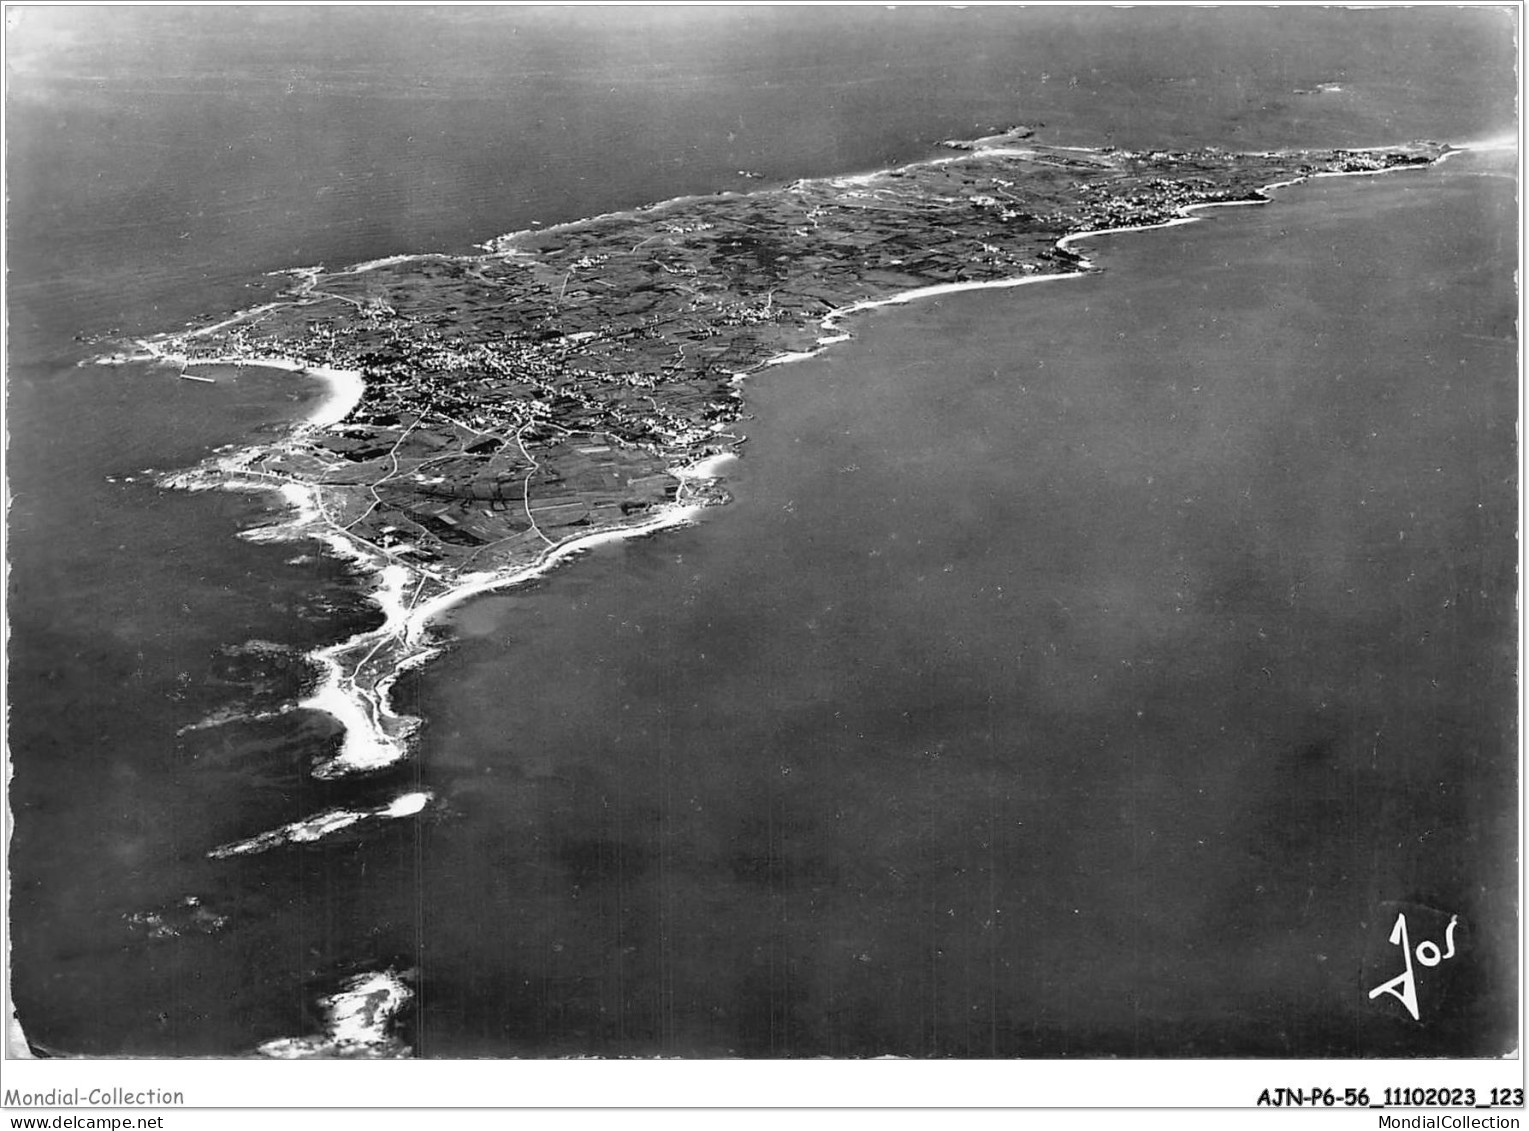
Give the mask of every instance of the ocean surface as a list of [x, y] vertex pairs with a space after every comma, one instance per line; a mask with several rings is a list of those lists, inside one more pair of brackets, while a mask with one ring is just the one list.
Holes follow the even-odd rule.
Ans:
[[[230, 369], [205, 386], [147, 367], [78, 367], [95, 335], [154, 332], [255, 301], [282, 268], [470, 246], [501, 232], [676, 196], [914, 161], [939, 140], [1029, 121], [1056, 144], [1250, 148], [1492, 138], [1514, 130], [1513, 18], [1495, 11], [180, 9], [13, 9], [7, 43], [10, 908], [13, 1003], [34, 1047], [53, 1054], [232, 1055], [320, 1028], [317, 999], [356, 972], [409, 969], [417, 997], [400, 1033], [421, 1055], [1489, 1055], [1506, 1050], [1515, 1015], [1516, 190], [1513, 154], [1463, 154], [1428, 172], [1320, 180], [1177, 229], [1092, 240], [1102, 275], [902, 307], [859, 317], [853, 342], [750, 379], [748, 445], [726, 473], [736, 500], [691, 528], [601, 549], [525, 588], [473, 600], [450, 616], [450, 651], [399, 685], [397, 703], [426, 719], [417, 758], [380, 778], [323, 784], [307, 771], [337, 737], [327, 717], [290, 709], [311, 674], [301, 655], [377, 621], [360, 580], [315, 544], [256, 544], [235, 535], [274, 516], [270, 497], [162, 490], [154, 477], [298, 419], [321, 391], [287, 373]], [[329, 807], [384, 802], [407, 783], [439, 798], [423, 815], [251, 857], [210, 861], [208, 849]], [[1419, 974], [1421, 1022], [1368, 991], [1399, 972], [1385, 938], [1400, 907], [1437, 942], [1457, 915], [1459, 955]]]

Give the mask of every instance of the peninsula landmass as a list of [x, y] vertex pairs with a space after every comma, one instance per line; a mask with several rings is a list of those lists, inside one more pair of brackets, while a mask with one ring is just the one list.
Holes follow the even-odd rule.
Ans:
[[[380, 572], [385, 625], [318, 654], [325, 681], [304, 705], [330, 711], [346, 726], [339, 750], [315, 766], [320, 777], [371, 770], [403, 758], [415, 721], [391, 712], [386, 692], [399, 671], [433, 653], [424, 630], [431, 617], [463, 594], [515, 582], [596, 541], [684, 521], [692, 509], [727, 499], [708, 461], [732, 453], [741, 440], [730, 428], [744, 413], [740, 378], [845, 338], [840, 321], [857, 310], [967, 287], [1012, 285], [1094, 269], [1069, 243], [1083, 234], [1183, 222], [1191, 207], [1268, 201], [1264, 189], [1314, 175], [1368, 173], [1432, 164], [1451, 149], [1431, 141], [1381, 149], [1272, 152], [1087, 150], [1036, 144], [1024, 128], [970, 141], [946, 142], [952, 155], [866, 175], [806, 180], [753, 192], [692, 197], [494, 239], [477, 255], [410, 254], [339, 269], [303, 268], [277, 300], [211, 324], [149, 338], [103, 362], [154, 359], [189, 370], [210, 365], [273, 365], [327, 376], [352, 389], [346, 403], [273, 444], [220, 455], [171, 481], [182, 487], [277, 487], [300, 509], [271, 536], [321, 537]], [[312, 837], [299, 825], [216, 850], [224, 855]]]

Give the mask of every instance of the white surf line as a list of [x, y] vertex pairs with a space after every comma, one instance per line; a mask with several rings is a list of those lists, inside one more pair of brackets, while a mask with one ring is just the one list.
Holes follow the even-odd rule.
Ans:
[[[364, 394], [364, 379], [358, 371], [310, 365], [288, 358], [262, 357], [257, 360], [241, 358], [220, 358], [206, 363], [224, 365], [238, 362], [260, 368], [284, 369], [317, 377], [327, 383], [331, 393], [275, 444], [244, 447], [159, 479], [162, 486], [191, 490], [275, 491], [294, 513], [290, 518], [240, 531], [238, 536], [252, 542], [280, 542], [312, 538], [326, 543], [337, 555], [375, 568], [377, 560], [389, 560], [386, 552], [358, 537], [346, 534], [329, 521], [322, 505], [320, 485], [251, 467], [256, 458], [274, 453], [303, 453], [310, 434], [341, 422]], [[175, 356], [162, 356], [159, 360], [178, 361]]]
[[331, 809], [240, 841], [230, 842], [208, 851], [206, 855], [213, 859], [222, 859], [234, 856], [254, 854], [290, 844], [311, 843], [368, 819], [397, 819], [420, 814], [434, 796], [427, 791], [416, 791], [400, 795], [387, 805], [361, 810]]
[[414, 608], [408, 616], [403, 641], [410, 646], [417, 646], [426, 627], [438, 615], [460, 602], [478, 594], [519, 585], [544, 575], [567, 559], [606, 544], [649, 535], [660, 530], [692, 524], [701, 507], [692, 504], [672, 503], [660, 508], [649, 520], [635, 525], [619, 527], [578, 536], [556, 544], [535, 562], [512, 572], [501, 574], [486, 572], [461, 578], [461, 584]]
[[[1097, 236], [1128, 232], [1141, 232], [1199, 222], [1205, 218], [1191, 214], [1200, 211], [1218, 208], [1267, 205], [1275, 202], [1270, 193], [1319, 178], [1361, 176], [1374, 176], [1397, 172], [1427, 170], [1442, 161], [1450, 153], [1445, 153], [1425, 164], [1408, 164], [1389, 166], [1381, 169], [1348, 171], [1319, 171], [1282, 181], [1272, 182], [1256, 188], [1257, 197], [1240, 200], [1199, 202], [1178, 207], [1174, 218], [1153, 224], [1091, 230], [1071, 234], [1058, 241], [1056, 246], [1064, 248], [1071, 242]], [[1377, 147], [1377, 151], [1388, 151], [1395, 147]], [[1089, 260], [1083, 259], [1084, 265], [1093, 266]]]
[[325, 1017], [325, 1032], [317, 1036], [278, 1039], [265, 1042], [258, 1047], [259, 1055], [275, 1059], [346, 1058], [400, 1058], [409, 1056], [412, 1051], [391, 1032], [398, 1016], [414, 996], [406, 981], [414, 972], [389, 969], [350, 977], [338, 992], [320, 1001]]
[[295, 708], [290, 705], [267, 710], [249, 710], [233, 707], [211, 713], [198, 721], [178, 728], [175, 733], [177, 737], [203, 730], [216, 728], [235, 723], [267, 721], [285, 716]]
[[[409, 584], [423, 585], [432, 580], [431, 576], [391, 559], [382, 551], [329, 523], [319, 503], [319, 487], [289, 481], [278, 489], [297, 514], [293, 519], [241, 532], [240, 536], [255, 542], [319, 539], [339, 556], [352, 560], [378, 577], [378, 584], [366, 596], [384, 610], [384, 626], [307, 653], [303, 657], [321, 672], [317, 687], [295, 707], [320, 711], [330, 716], [342, 729], [339, 753], [315, 765], [312, 771], [316, 778], [327, 779], [390, 766], [408, 756], [407, 741], [419, 724], [419, 719], [398, 715], [389, 708], [385, 692], [405, 664], [397, 661], [385, 679], [370, 687], [360, 678], [367, 662], [399, 635], [404, 606], [401, 595]], [[194, 490], [215, 487], [235, 490], [271, 488], [270, 481], [229, 478], [226, 470], [220, 480], [189, 484]], [[359, 662], [347, 663], [350, 655], [364, 648], [369, 649]], [[405, 660], [424, 660], [434, 652]]]
[[301, 280], [286, 292], [269, 302], [236, 310], [219, 321], [190, 329], [133, 340], [145, 353], [136, 355], [120, 354], [94, 358], [94, 364], [118, 364], [125, 361], [155, 360], [176, 361], [183, 365], [220, 364], [258, 364], [281, 369], [316, 368], [283, 356], [262, 357], [258, 362], [251, 359], [257, 355], [242, 355], [238, 357], [193, 357], [170, 349], [174, 344], [212, 335], [228, 327], [255, 320], [268, 313], [284, 308], [302, 305], [307, 298], [345, 302], [360, 307], [360, 301], [345, 296], [316, 290], [319, 278], [326, 275], [334, 277], [358, 273], [418, 259], [451, 258], [444, 253], [421, 253], [386, 257], [330, 272], [322, 265], [286, 269], [267, 273], [269, 277], [291, 275]]
[[[1101, 154], [1098, 148], [1057, 146], [1040, 143], [1033, 145], [1016, 145], [1030, 138], [1009, 138], [1006, 132], [970, 140], [948, 139], [937, 144], [953, 149], [954, 153], [863, 172], [818, 178], [804, 178], [790, 183], [787, 187], [805, 184], [826, 184], [836, 187], [862, 187], [883, 179], [896, 179], [896, 175], [920, 168], [936, 168], [986, 157], [1043, 157], [1049, 151]], [[982, 145], [983, 141], [993, 141], [992, 145]]]
[[448, 253], [432, 252], [396, 254], [365, 261], [336, 271], [324, 272], [328, 275], [335, 276], [349, 274], [357, 274], [383, 268], [421, 260], [452, 258]]
[[[424, 641], [425, 628], [442, 612], [475, 595], [516, 586], [546, 574], [567, 559], [604, 544], [691, 523], [701, 508], [690, 503], [671, 503], [644, 522], [581, 535], [553, 545], [532, 563], [506, 572], [487, 571], [460, 576], [444, 591], [422, 602], [418, 599], [429, 579], [397, 561], [379, 568], [379, 584], [369, 597], [383, 609], [385, 620], [381, 627], [311, 653], [307, 656], [324, 672], [319, 685], [299, 706], [327, 713], [339, 723], [343, 731], [339, 753], [314, 767], [313, 776], [325, 780], [383, 769], [409, 756], [409, 741], [420, 725], [420, 719], [393, 711], [389, 691], [400, 675], [434, 657], [441, 649]], [[709, 473], [723, 457], [712, 457], [696, 465], [669, 470], [680, 480], [714, 477]], [[376, 677], [369, 676], [366, 669], [375, 663], [383, 669]], [[411, 584], [417, 586], [414, 597], [405, 601], [404, 594]]]
[[[1327, 171], [1315, 172], [1302, 179], [1314, 180], [1325, 178], [1378, 176], [1394, 173], [1412, 171], [1422, 171], [1432, 168], [1450, 154], [1445, 153], [1426, 164], [1397, 165], [1373, 170]], [[1281, 188], [1301, 182], [1297, 181], [1280, 182], [1267, 188]]]
[[[409, 757], [409, 740], [421, 724], [416, 717], [397, 714], [390, 705], [390, 692], [398, 677], [434, 657], [442, 649], [424, 640], [425, 630], [437, 616], [473, 596], [517, 586], [545, 575], [569, 558], [603, 545], [693, 523], [701, 506], [677, 502], [664, 507], [647, 522], [582, 535], [554, 545], [531, 564], [506, 572], [487, 571], [460, 576], [449, 588], [425, 601], [408, 604], [395, 597], [396, 585], [386, 585], [372, 596], [385, 608], [387, 619], [383, 627], [310, 654], [326, 673], [320, 687], [299, 705], [324, 712], [339, 721], [344, 731], [338, 754], [313, 768], [314, 777], [326, 780], [384, 769]], [[376, 660], [385, 669], [372, 680], [363, 670]], [[345, 661], [364, 649], [364, 655], [352, 665]], [[389, 566], [384, 572], [395, 569], [407, 573], [407, 567]]]
[[386, 694], [400, 658], [390, 657], [390, 673], [369, 683], [365, 679], [365, 668], [376, 657], [406, 643], [410, 613], [402, 594], [419, 578], [409, 567], [394, 562], [379, 569], [379, 584], [369, 596], [384, 612], [384, 625], [308, 654], [324, 673], [319, 685], [299, 706], [331, 715], [343, 728], [339, 753], [313, 767], [313, 775], [323, 780], [380, 769], [403, 760], [408, 755], [408, 739], [418, 727], [420, 720], [392, 712]]
[[325, 272], [321, 265], [286, 269], [267, 273], [267, 277], [290, 275], [298, 277], [301, 281], [292, 291], [269, 302], [237, 310], [218, 322], [177, 333], [169, 333], [152, 338], [135, 340], [135, 344], [153, 351], [158, 343], [204, 337], [227, 327], [251, 320], [271, 311], [292, 305], [311, 290], [320, 274]]
[[403, 630], [402, 592], [411, 581], [428, 579], [429, 573], [402, 565], [379, 548], [329, 522], [322, 506], [322, 486], [251, 470], [250, 462], [273, 451], [300, 451], [310, 434], [343, 421], [364, 395], [365, 379], [359, 371], [310, 364], [290, 357], [271, 355], [188, 358], [154, 342], [143, 342], [154, 360], [172, 364], [239, 365], [287, 370], [317, 377], [329, 386], [329, 394], [276, 445], [246, 447], [193, 468], [161, 478], [162, 485], [183, 489], [272, 490], [280, 494], [294, 513], [289, 519], [239, 532], [241, 537], [258, 543], [318, 539], [340, 555], [376, 573], [380, 583], [368, 596], [384, 609], [384, 626], [306, 655], [321, 673], [318, 687], [297, 706], [326, 712], [342, 727], [341, 753], [316, 767], [315, 776], [326, 777], [393, 764], [407, 755], [406, 740], [419, 720], [396, 715], [342, 663], [342, 656], [370, 643], [380, 647]]
[[682, 481], [693, 480], [710, 480], [718, 477], [718, 467], [739, 458], [736, 453], [730, 451], [714, 454], [694, 464], [669, 469], [669, 473]]
[[[904, 304], [942, 295], [988, 289], [1007, 289], [1030, 284], [1084, 277], [1086, 270], [1023, 275], [998, 279], [941, 284], [912, 289], [881, 298], [862, 300], [833, 310], [819, 318], [819, 325], [829, 333], [818, 338], [813, 349], [784, 352], [767, 358], [749, 371], [733, 373], [733, 383], [738, 384], [748, 379], [751, 374], [765, 368], [802, 361], [819, 356], [830, 346], [853, 339], [853, 334], [836, 326], [838, 321], [851, 315], [879, 308]], [[1083, 266], [1090, 266], [1085, 259]]]
[[1511, 133], [1506, 133], [1470, 142], [1464, 142], [1454, 146], [1452, 151], [1474, 150], [1487, 152], [1500, 151], [1516, 151], [1519, 147], [1519, 140], [1517, 134]]
[[[747, 379], [751, 373], [763, 368], [805, 360], [818, 356], [829, 346], [851, 339], [853, 335], [837, 326], [838, 321], [863, 311], [971, 290], [1008, 288], [1035, 283], [1081, 278], [1096, 267], [1090, 259], [1079, 256], [1079, 271], [1037, 273], [995, 280], [940, 284], [912, 289], [882, 298], [863, 300], [828, 312], [819, 322], [828, 335], [819, 337], [812, 350], [788, 351], [768, 358], [750, 371], [733, 374], [735, 385]], [[1086, 230], [1064, 235], [1053, 246], [1066, 250], [1071, 243], [1098, 236], [1154, 230], [1198, 222], [1205, 218], [1192, 215], [1197, 211], [1223, 207], [1270, 204], [1274, 199], [1269, 193], [1319, 177], [1368, 176], [1411, 170], [1426, 170], [1464, 147], [1455, 147], [1425, 164], [1396, 165], [1374, 170], [1315, 172], [1259, 186], [1252, 199], [1202, 202], [1176, 207], [1174, 217], [1158, 223]], [[929, 164], [941, 165], [982, 156], [1031, 156], [1037, 150], [996, 147], [899, 167], [903, 169]], [[832, 183], [864, 184], [888, 171], [881, 171], [836, 179]], [[1376, 146], [1367, 151], [1390, 153], [1401, 146]], [[1068, 148], [1081, 152], [1099, 152], [1089, 148], [1049, 146], [1048, 150]], [[1347, 147], [1344, 152], [1358, 153], [1366, 151]], [[1508, 148], [1500, 139], [1493, 139], [1499, 147]]]
[[[289, 299], [278, 299], [267, 303], [237, 311], [221, 321], [210, 325], [165, 336], [170, 339], [187, 339], [205, 336], [232, 325], [247, 321], [274, 310], [291, 304]], [[146, 344], [146, 341], [139, 340], [138, 344]]]
[[[1080, 277], [1081, 272], [1049, 272], [1015, 276], [999, 279], [935, 284], [897, 293], [884, 298], [863, 300], [835, 310], [826, 315], [821, 322], [825, 329], [832, 331], [837, 330], [835, 323], [842, 319], [867, 310], [919, 301], [944, 295], [984, 289], [1006, 289], [1035, 283]], [[844, 340], [842, 330], [832, 341]]]
[[777, 190], [777, 188], [761, 188], [752, 192], [733, 190], [720, 190], [714, 193], [688, 194], [649, 203], [559, 222], [553, 224], [515, 229], [472, 246], [486, 254], [479, 256], [465, 256], [455, 257], [467, 261], [479, 262], [528, 256], [537, 254], [509, 245], [510, 241], [523, 237], [536, 237], [556, 235], [608, 221], [640, 218], [656, 212], [666, 211], [685, 204], [742, 198]]

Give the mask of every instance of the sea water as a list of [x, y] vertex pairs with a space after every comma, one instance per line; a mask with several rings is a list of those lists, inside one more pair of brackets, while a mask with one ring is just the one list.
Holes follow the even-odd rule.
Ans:
[[[1482, 162], [1459, 159], [1427, 173], [1324, 181], [1283, 192], [1274, 206], [1218, 210], [1197, 226], [1094, 241], [1104, 274], [1003, 292], [962, 294], [857, 319], [854, 342], [753, 379], [751, 440], [728, 480], [738, 500], [693, 530], [603, 550], [534, 587], [480, 600], [457, 616], [463, 640], [418, 682], [425, 772], [450, 811], [422, 828], [417, 887], [425, 946], [421, 1046], [442, 1055], [496, 1051], [780, 1055], [1368, 1055], [1507, 1047], [1514, 1017], [1514, 431], [1513, 184]], [[1430, 1000], [1423, 1026], [1367, 1000], [1361, 971], [1394, 901], [1444, 908], [1473, 924], [1470, 988]]]
[[[96, 349], [73, 336], [153, 332], [261, 299], [283, 283], [264, 272], [420, 250], [460, 250], [500, 232], [665, 198], [910, 161], [938, 140], [1030, 120], [1061, 144], [1307, 146], [1486, 136], [1512, 124], [1511, 38], [1500, 14], [1309, 13], [1151, 13], [874, 11], [314, 13], [23, 9], [8, 41], [8, 401], [12, 990], [29, 1036], [54, 1053], [231, 1054], [317, 1028], [316, 1001], [351, 973], [411, 968], [420, 997], [404, 1034], [424, 1055], [570, 1052], [913, 1053], [1226, 1051], [1289, 1000], [1294, 1051], [1345, 1048], [1350, 962], [1382, 898], [1458, 899], [1490, 946], [1476, 976], [1492, 988], [1502, 953], [1496, 894], [1504, 616], [1505, 394], [1447, 382], [1430, 341], [1368, 368], [1359, 347], [1415, 345], [1430, 310], [1476, 318], [1512, 297], [1500, 246], [1504, 180], [1347, 180], [1226, 223], [1096, 244], [1109, 275], [863, 317], [854, 344], [753, 381], [749, 453], [728, 470], [737, 501], [694, 530], [601, 551], [526, 590], [463, 606], [453, 652], [398, 690], [428, 720], [418, 758], [382, 779], [323, 785], [307, 770], [336, 737], [330, 720], [290, 708], [310, 674], [300, 654], [376, 619], [347, 570], [314, 545], [253, 545], [234, 534], [272, 517], [271, 497], [164, 491], [155, 476], [300, 417], [319, 391], [272, 370], [227, 370], [209, 387], [151, 367], [76, 367]], [[1352, 451], [1426, 451], [1423, 433], [1364, 433], [1382, 371], [1410, 396], [1392, 415], [1484, 465], [1408, 469], [1373, 539], [1393, 554], [1443, 537], [1472, 549], [1434, 564], [1474, 618], [1416, 626], [1470, 661], [1442, 675], [1391, 638], [1446, 596], [1383, 606], [1391, 574], [1361, 577]], [[214, 863], [210, 848], [331, 807], [385, 801], [405, 785], [437, 792], [427, 814], [304, 848]], [[1322, 324], [1311, 342], [1271, 319], [1254, 265], [1302, 198], [1315, 218], [1283, 243], [1282, 271], [1348, 263], [1319, 299], [1290, 283], [1281, 302]], [[1320, 335], [1347, 361], [1324, 387], [1204, 384], [1207, 356], [1224, 380], [1282, 356], [1286, 383], [1331, 369]], [[1503, 364], [1501, 319], [1452, 337]], [[1201, 942], [1219, 901], [1243, 911], [1230, 940]], [[1417, 825], [1424, 850], [1392, 857], [1370, 841]], [[1483, 990], [1447, 1016], [1446, 1042], [1490, 1005]], [[1411, 732], [1386, 711], [1444, 704]], [[1155, 327], [1105, 330], [1124, 302]], [[1239, 636], [1176, 635], [1185, 615]]]

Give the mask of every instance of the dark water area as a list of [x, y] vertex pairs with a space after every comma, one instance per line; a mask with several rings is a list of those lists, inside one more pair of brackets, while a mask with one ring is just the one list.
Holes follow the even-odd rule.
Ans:
[[253, 300], [260, 273], [321, 262], [334, 265], [409, 251], [464, 251], [495, 234], [675, 197], [887, 166], [924, 156], [936, 142], [1023, 122], [1045, 123], [1045, 138], [1065, 144], [1276, 146], [1372, 145], [1430, 136], [1458, 141], [1512, 130], [1515, 118], [1511, 11], [1208, 10], [771, 8], [273, 8], [20, 8], [7, 40], [12, 354], [28, 355], [78, 331], [152, 332]]
[[[1383, 580], [1309, 540], [1369, 528], [1325, 502], [1357, 469], [1335, 453], [1365, 438], [1299, 398], [1220, 403], [1215, 425], [1281, 463], [1246, 503], [1230, 496], [1231, 455], [1205, 446], [1183, 467], [1168, 421], [1136, 437], [1134, 411], [1168, 412], [1162, 367], [1123, 397], [1063, 361], [1107, 341], [1071, 308], [1098, 288], [1124, 302], [1130, 244], [1110, 245], [1110, 276], [876, 314], [824, 359], [760, 377], [748, 456], [728, 471], [739, 501], [693, 529], [591, 555], [530, 590], [467, 604], [454, 621], [464, 640], [400, 690], [430, 721], [419, 759], [382, 777], [325, 785], [308, 772], [337, 739], [330, 721], [308, 711], [200, 727], [219, 717], [289, 708], [313, 674], [297, 657], [376, 620], [347, 567], [313, 544], [260, 545], [234, 535], [277, 514], [271, 497], [165, 491], [146, 470], [189, 466], [222, 445], [272, 439], [318, 392], [292, 375], [245, 369], [197, 386], [150, 367], [78, 367], [83, 335], [151, 333], [257, 301], [282, 283], [263, 272], [422, 250], [462, 251], [498, 233], [687, 194], [741, 189], [919, 159], [940, 140], [1030, 121], [1057, 144], [1307, 146], [1489, 137], [1514, 128], [1511, 11], [365, 8], [100, 8], [7, 11], [7, 387], [11, 987], [29, 1038], [56, 1054], [231, 1055], [319, 1027], [315, 999], [351, 971], [417, 967], [419, 1003], [405, 1034], [425, 1056], [733, 1050], [748, 1055], [1228, 1052], [1255, 1021], [1288, 1010], [1294, 1051], [1459, 1050], [1473, 1018], [1490, 1044], [1502, 956], [1500, 799], [1502, 670], [1512, 673], [1511, 578], [1502, 580], [1514, 485], [1498, 476], [1471, 513], [1461, 472], [1407, 475], [1419, 518], [1397, 546], [1475, 546], [1416, 572], [1432, 589], [1391, 611], [1459, 660], [1444, 676], [1384, 634]], [[1315, 300], [1282, 291], [1335, 338], [1373, 334], [1371, 293], [1449, 295], [1463, 319], [1512, 299], [1487, 243], [1513, 220], [1453, 168], [1407, 188], [1356, 181], [1300, 190], [1315, 211], [1372, 235], [1340, 258], [1368, 265]], [[1412, 1037], [1395, 1038], [1385, 1017], [1335, 1039], [1320, 1019], [1348, 1018], [1352, 947], [1373, 944], [1375, 899], [1416, 899], [1471, 923], [1474, 979]], [[337, 805], [373, 805], [406, 784], [439, 792], [428, 815], [255, 857], [210, 862], [207, 849]], [[1396, 458], [1433, 444], [1496, 466], [1514, 414], [1495, 384], [1481, 398], [1427, 405], [1455, 423], [1447, 438], [1415, 422]], [[1199, 507], [1125, 492], [1105, 509], [1057, 444], [1104, 449], [1115, 476], [1170, 462]], [[1160, 600], [1182, 538], [1186, 589], [1251, 638], [1237, 668], [1221, 635], [1178, 636]], [[1170, 943], [1207, 955], [1215, 900], [1259, 906], [1192, 989], [1175, 990]], [[1135, 284], [1203, 270], [1204, 227], [1160, 235]], [[1218, 278], [1178, 302], [1249, 330], [1265, 301]], [[1048, 349], [1050, 426], [1028, 423], [1014, 358]], [[1361, 847], [1418, 815], [1440, 817], [1419, 850], [1358, 867]], [[1184, 831], [1199, 831], [1223, 870], [1186, 894]], [[1214, 346], [1201, 326], [1167, 322], [1126, 357], [1189, 343]], [[1084, 572], [1104, 526], [1141, 569]], [[1495, 314], [1453, 344], [1514, 357]], [[1414, 252], [1423, 213], [1450, 204], [1478, 223], [1438, 220], [1426, 264]], [[1439, 802], [1427, 781], [1446, 752], [1464, 763]], [[1334, 936], [1318, 976], [1302, 956], [1320, 921]], [[1420, 408], [1419, 372], [1398, 359], [1401, 402]], [[1236, 858], [1272, 855], [1248, 896]], [[1395, 699], [1344, 672], [1362, 655]], [[1377, 724], [1386, 737], [1364, 771], [1358, 735]], [[1346, 579], [1371, 595], [1349, 614], [1332, 587]], [[1445, 615], [1428, 602], [1456, 580], [1466, 596]], [[866, 400], [865, 372], [883, 374], [897, 397]], [[1402, 748], [1396, 716], [1403, 700], [1422, 722]], [[1258, 658], [1263, 701], [1232, 679]], [[1340, 783], [1382, 809], [1341, 811]], [[1310, 775], [1289, 769], [1289, 748], [1310, 751]], [[1189, 808], [1173, 787], [1206, 776]], [[1236, 962], [1260, 967], [1239, 997]], [[1291, 780], [1287, 819], [1267, 808]], [[1146, 1033], [1126, 1039], [1120, 1000]]]
[[[458, 615], [461, 643], [418, 682], [426, 771], [449, 811], [424, 827], [417, 878], [425, 953], [418, 1038], [426, 1055], [566, 1053], [782, 1056], [1379, 1055], [1505, 1052], [1516, 1025], [1514, 378], [1512, 184], [1447, 166], [1415, 178], [1329, 180], [1188, 229], [1096, 240], [1105, 276], [940, 299], [858, 320], [855, 342], [752, 379], [753, 439], [729, 478], [739, 500], [695, 530], [600, 550], [532, 590], [481, 599]], [[1466, 957], [1421, 984], [1422, 1025], [1365, 992], [1393, 975], [1383, 951], [1397, 903], [1416, 904], [1414, 932], [1457, 913], [1471, 932]]]

